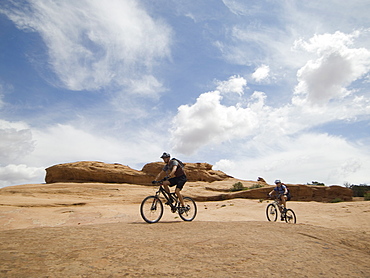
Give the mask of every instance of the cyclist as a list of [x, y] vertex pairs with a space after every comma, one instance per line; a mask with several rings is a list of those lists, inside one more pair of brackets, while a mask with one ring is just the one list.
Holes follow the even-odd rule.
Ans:
[[167, 180], [163, 182], [163, 186], [166, 192], [170, 194], [170, 190], [169, 187], [172, 187], [176, 185], [175, 194], [176, 192], [177, 198], [178, 197], [182, 207], [185, 207], [184, 203], [183, 198], [180, 192], [183, 188], [184, 184], [187, 182], [187, 178], [184, 170], [180, 164], [176, 159], [170, 159], [171, 157], [169, 153], [164, 152], [160, 158], [162, 158], [165, 163], [165, 165], [162, 170], [156, 177], [154, 181], [151, 183], [155, 183], [163, 174], [166, 174], [168, 178]]
[[270, 198], [273, 192], [274, 194], [274, 191], [278, 194], [280, 195], [279, 203], [283, 205], [284, 207], [283, 211], [285, 214], [286, 210], [286, 202], [288, 199], [288, 193], [289, 193], [287, 188], [286, 185], [279, 180], [275, 180], [276, 187], [269, 193]]

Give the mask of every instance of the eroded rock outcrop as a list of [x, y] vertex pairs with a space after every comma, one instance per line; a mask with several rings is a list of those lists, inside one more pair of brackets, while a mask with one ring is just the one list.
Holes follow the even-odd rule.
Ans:
[[141, 171], [135, 170], [127, 166], [117, 163], [113, 164], [109, 164], [101, 162], [91, 161], [81, 161], [77, 162], [60, 164], [52, 166], [46, 169], [46, 175], [45, 179], [46, 183], [65, 182], [90, 182], [113, 183], [130, 183], [143, 184], [147, 183], [150, 179], [146, 174]]
[[[128, 166], [116, 163], [114, 164], [109, 164], [101, 162], [91, 161], [81, 161], [77, 162], [60, 164], [52, 166], [46, 169], [46, 175], [45, 179], [46, 183], [65, 182], [90, 182], [113, 183], [125, 183], [145, 185], [149, 184], [164, 166], [163, 162], [155, 162], [146, 164], [141, 171], [132, 169]], [[185, 170], [189, 181], [202, 181], [209, 182], [218, 181], [231, 177], [220, 171], [212, 170], [212, 165], [205, 163], [186, 163]]]
[[[163, 162], [155, 162], [146, 164], [141, 171], [133, 169], [128, 166], [120, 164], [109, 164], [101, 162], [91, 161], [81, 161], [70, 163], [60, 164], [52, 166], [46, 169], [46, 175], [45, 179], [46, 183], [67, 182], [71, 182], [88, 183], [92, 182], [103, 183], [125, 183], [143, 185], [150, 185], [151, 182], [164, 166]], [[260, 178], [256, 181], [246, 181], [235, 179], [226, 174], [221, 171], [212, 170], [212, 165], [205, 163], [186, 163], [185, 169], [188, 177], [189, 182], [195, 182], [192, 186], [194, 193], [189, 192], [192, 197], [198, 201], [216, 201], [237, 198], [260, 199], [266, 199], [267, 194], [272, 190], [273, 186], [268, 184]], [[339, 186], [314, 186], [299, 184], [287, 184], [292, 194], [292, 201], [309, 201], [330, 202], [336, 199], [344, 201], [352, 201], [352, 190]], [[229, 191], [232, 186], [235, 182], [240, 182], [247, 187], [252, 187], [257, 184], [263, 186], [260, 188], [252, 189], [234, 192]], [[206, 186], [201, 182], [207, 182]]]
[[[299, 184], [287, 184], [292, 196], [291, 201], [310, 201], [327, 202], [331, 202], [337, 199], [339, 201], [351, 201], [353, 193], [350, 189], [340, 186], [332, 185], [334, 186], [315, 186]], [[217, 191], [224, 192], [217, 195], [200, 195], [195, 197], [196, 200], [201, 201], [215, 201], [238, 198], [259, 199], [266, 199], [268, 193], [275, 187], [268, 185], [261, 188], [232, 192], [225, 193], [225, 190], [215, 190]]]

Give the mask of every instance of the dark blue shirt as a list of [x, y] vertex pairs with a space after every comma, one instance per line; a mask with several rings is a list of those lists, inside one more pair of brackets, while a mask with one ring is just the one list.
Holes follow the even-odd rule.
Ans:
[[286, 187], [283, 183], [281, 186], [278, 186], [274, 188], [274, 191], [278, 192], [280, 194], [284, 194], [286, 189]]

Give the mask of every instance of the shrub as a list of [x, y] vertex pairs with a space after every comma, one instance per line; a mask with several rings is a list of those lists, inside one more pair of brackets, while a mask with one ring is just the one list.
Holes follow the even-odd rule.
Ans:
[[325, 184], [321, 182], [316, 181], [312, 181], [311, 185], [310, 183], [307, 183], [307, 185], [321, 186], [325, 186]]
[[260, 184], [254, 184], [250, 187], [248, 188], [251, 189], [252, 189], [264, 187]]
[[336, 203], [344, 201], [340, 198], [336, 198], [332, 200], [331, 203]]
[[230, 191], [240, 191], [244, 189], [245, 189], [242, 183], [240, 182], [236, 182], [238, 183], [233, 184], [232, 189], [231, 187]]
[[364, 197], [364, 194], [368, 192], [370, 190], [370, 186], [366, 184], [361, 184], [359, 185], [352, 185], [349, 187], [353, 192], [353, 197]]
[[370, 201], [370, 191], [369, 191], [365, 193], [364, 196], [364, 200], [366, 201]]

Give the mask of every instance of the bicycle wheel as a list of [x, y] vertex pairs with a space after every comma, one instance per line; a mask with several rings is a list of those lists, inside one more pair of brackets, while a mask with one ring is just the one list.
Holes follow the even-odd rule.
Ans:
[[183, 208], [180, 207], [178, 210], [179, 216], [185, 221], [191, 221], [196, 217], [197, 211], [197, 207], [195, 202], [192, 198], [188, 197], [185, 197], [183, 198], [185, 207]]
[[287, 211], [285, 213], [285, 218], [284, 216], [286, 223], [288, 223], [295, 224], [296, 222], [296, 216], [293, 210], [291, 209], [287, 209]]
[[161, 201], [158, 197], [154, 196], [147, 196], [142, 202], [140, 208], [140, 212], [143, 219], [148, 223], [154, 223], [158, 222], [161, 218], [163, 214], [163, 205]]
[[278, 216], [278, 212], [276, 206], [273, 204], [269, 204], [266, 209], [266, 214], [268, 221], [276, 221]]

